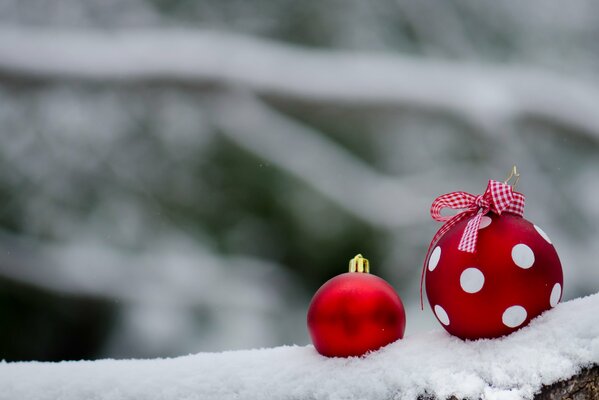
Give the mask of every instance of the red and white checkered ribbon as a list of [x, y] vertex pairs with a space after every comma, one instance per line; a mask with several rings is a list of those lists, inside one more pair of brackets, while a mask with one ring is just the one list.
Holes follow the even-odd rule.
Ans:
[[[466, 225], [458, 246], [459, 250], [471, 253], [475, 253], [480, 224], [483, 216], [490, 212], [500, 215], [505, 211], [522, 217], [524, 212], [525, 196], [521, 193], [514, 191], [511, 185], [490, 179], [486, 191], [481, 195], [475, 195], [465, 192], [453, 192], [437, 197], [432, 204], [430, 212], [433, 219], [445, 223], [434, 236], [429, 246], [423, 267], [420, 292], [422, 306], [422, 288], [426, 265], [430, 255], [431, 250], [438, 240], [455, 225], [464, 219], [471, 218]], [[465, 210], [453, 216], [442, 216], [440, 211], [445, 208]]]
[[[434, 236], [431, 246], [456, 224], [465, 219], [474, 216], [466, 226], [458, 247], [459, 250], [471, 253], [475, 253], [479, 227], [482, 217], [490, 211], [501, 216], [501, 212], [507, 212], [522, 216], [524, 211], [525, 195], [513, 191], [512, 186], [498, 181], [490, 180], [484, 195], [475, 195], [465, 192], [453, 192], [440, 196], [433, 201], [430, 212], [433, 219], [445, 223]], [[442, 216], [440, 212], [443, 208], [460, 209], [466, 209], [460, 213], [453, 216]]]

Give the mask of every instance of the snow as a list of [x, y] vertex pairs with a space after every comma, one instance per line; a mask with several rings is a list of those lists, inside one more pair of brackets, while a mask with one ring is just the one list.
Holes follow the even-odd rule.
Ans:
[[407, 337], [363, 358], [331, 359], [318, 355], [312, 346], [293, 346], [219, 353], [204, 353], [169, 359], [131, 360], [111, 360], [47, 363], [36, 362], [0, 363], [0, 399], [146, 399], [413, 399], [424, 393], [442, 398], [451, 396], [500, 400], [530, 399], [542, 386], [571, 376], [584, 367], [599, 363], [599, 293], [563, 303], [534, 320], [529, 326], [501, 339], [464, 342], [440, 330]]

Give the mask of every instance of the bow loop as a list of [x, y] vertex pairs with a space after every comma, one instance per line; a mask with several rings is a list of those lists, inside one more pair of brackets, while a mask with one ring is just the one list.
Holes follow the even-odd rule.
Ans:
[[499, 215], [514, 201], [514, 192], [512, 186], [498, 181], [490, 180], [484, 195], [489, 194], [492, 200], [492, 211]]
[[454, 192], [445, 194], [436, 198], [433, 203], [430, 210], [431, 216], [434, 220], [441, 222], [449, 221], [456, 216], [445, 216], [441, 215], [441, 210], [448, 208], [457, 210], [464, 209], [468, 209], [473, 207], [475, 196], [466, 192]]

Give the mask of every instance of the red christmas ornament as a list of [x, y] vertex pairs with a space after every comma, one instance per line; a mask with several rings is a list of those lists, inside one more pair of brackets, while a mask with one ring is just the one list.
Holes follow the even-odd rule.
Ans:
[[330, 357], [340, 357], [359, 356], [382, 347], [403, 337], [405, 326], [405, 312], [401, 300], [390, 284], [376, 276], [369, 274], [369, 263], [361, 255], [357, 255], [350, 263], [350, 272], [336, 276], [322, 285], [312, 298], [307, 315], [307, 324], [312, 341], [318, 353]]
[[[449, 333], [464, 339], [495, 338], [508, 334], [526, 325], [529, 321], [557, 304], [561, 299], [563, 284], [562, 267], [556, 251], [545, 231], [522, 217], [524, 206], [524, 196], [507, 183], [512, 176], [519, 176], [515, 168], [505, 184], [490, 180], [485, 194], [476, 196], [461, 191], [441, 196], [434, 201], [431, 213], [436, 220], [447, 221], [434, 238], [424, 267], [428, 301], [438, 320]], [[452, 217], [441, 217], [440, 210], [447, 207], [467, 210]]]

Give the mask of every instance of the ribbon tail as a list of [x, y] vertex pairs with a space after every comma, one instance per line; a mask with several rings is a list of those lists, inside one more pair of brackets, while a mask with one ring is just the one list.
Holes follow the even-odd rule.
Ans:
[[426, 266], [430, 256], [431, 249], [436, 242], [434, 239], [429, 245], [429, 247], [427, 251], [427, 254], [424, 261], [421, 274], [420, 285], [420, 302], [422, 312], [424, 310], [423, 301], [423, 288], [426, 270]]
[[420, 299], [421, 311], [425, 310], [424, 309], [423, 302], [423, 286], [425, 274], [426, 262], [426, 258], [425, 260], [425, 264], [422, 269], [420, 283]]
[[478, 232], [482, 218], [484, 214], [483, 213], [479, 213], [468, 222], [465, 228], [459, 244], [457, 249], [469, 253], [473, 253], [475, 252], [478, 236]]

